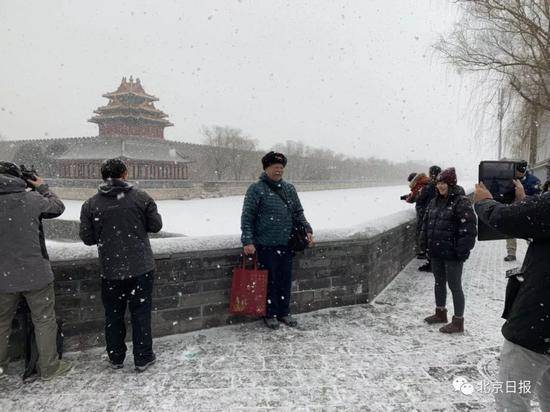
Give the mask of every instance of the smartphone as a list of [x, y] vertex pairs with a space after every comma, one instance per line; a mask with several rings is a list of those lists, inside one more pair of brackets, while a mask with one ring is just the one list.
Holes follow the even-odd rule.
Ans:
[[[512, 161], [481, 161], [479, 165], [479, 174], [478, 178], [479, 182], [484, 184], [491, 193], [495, 200], [502, 203], [509, 204], [513, 202], [515, 198], [515, 187], [513, 181], [516, 174], [516, 167], [518, 162]], [[482, 241], [487, 240], [494, 240], [510, 238], [510, 236], [506, 235], [487, 225], [478, 219], [478, 240]]]
[[511, 161], [482, 161], [479, 165], [479, 182], [482, 182], [492, 194], [494, 199], [499, 202], [509, 204], [513, 202], [515, 198], [515, 187], [513, 181], [515, 178], [517, 162]]

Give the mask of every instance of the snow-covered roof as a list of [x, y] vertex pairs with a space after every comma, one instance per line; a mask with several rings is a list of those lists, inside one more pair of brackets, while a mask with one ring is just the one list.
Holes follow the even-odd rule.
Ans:
[[159, 161], [185, 163], [189, 163], [192, 161], [185, 157], [178, 152], [175, 146], [169, 142], [159, 139], [143, 138], [135, 137], [131, 138], [125, 137], [96, 137], [78, 142], [57, 159], [66, 160], [102, 160], [110, 158], [123, 158], [137, 160]]

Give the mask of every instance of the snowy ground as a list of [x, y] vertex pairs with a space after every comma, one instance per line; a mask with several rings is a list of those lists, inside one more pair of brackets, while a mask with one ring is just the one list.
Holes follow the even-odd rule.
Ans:
[[[330, 309], [299, 315], [300, 327], [296, 329], [283, 328], [277, 331], [268, 330], [260, 322], [224, 327], [157, 339], [154, 343], [159, 362], [148, 371], [138, 375], [133, 371], [131, 356], [123, 370], [109, 370], [102, 358], [104, 350], [96, 349], [66, 355], [76, 366], [69, 375], [49, 383], [38, 382], [23, 385], [16, 374], [21, 372], [21, 364], [11, 364], [8, 378], [0, 382], [0, 411], [48, 410], [63, 411], [130, 410], [206, 410], [292, 410], [439, 411], [494, 410], [492, 395], [475, 391], [470, 396], [454, 390], [452, 381], [460, 375], [476, 386], [495, 377], [499, 348], [503, 339], [500, 332], [505, 281], [504, 270], [518, 265], [502, 262], [506, 247], [503, 241], [479, 243], [465, 266], [464, 281], [466, 297], [465, 334], [447, 336], [438, 332], [438, 326], [428, 326], [421, 320], [433, 310], [433, 276], [416, 270], [419, 261], [413, 261], [372, 304]], [[525, 252], [525, 242], [519, 241], [520, 256]]]
[[[408, 193], [408, 187], [404, 185], [394, 186], [307, 192], [301, 192], [300, 197], [306, 216], [315, 230], [331, 230], [349, 227], [377, 219], [400, 211], [414, 209], [414, 205], [409, 204], [399, 199], [401, 195]], [[240, 233], [240, 218], [243, 201], [243, 196], [232, 196], [223, 198], [188, 200], [173, 200], [157, 201], [158, 208], [164, 219], [163, 231], [193, 236], [234, 235]], [[71, 220], [79, 220], [81, 201], [65, 200], [66, 210], [61, 218]], [[468, 184], [464, 187], [473, 187], [473, 184]]]

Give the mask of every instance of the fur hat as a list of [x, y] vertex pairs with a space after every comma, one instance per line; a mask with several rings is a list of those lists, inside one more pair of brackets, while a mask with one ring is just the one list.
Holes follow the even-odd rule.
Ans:
[[285, 168], [287, 163], [287, 158], [281, 153], [271, 151], [268, 153], [261, 159], [264, 171], [267, 167], [268, 167], [274, 164], [282, 164]]
[[449, 186], [453, 186], [457, 184], [457, 179], [456, 172], [454, 167], [453, 167], [443, 170], [437, 177], [437, 182], [443, 182], [449, 185]]

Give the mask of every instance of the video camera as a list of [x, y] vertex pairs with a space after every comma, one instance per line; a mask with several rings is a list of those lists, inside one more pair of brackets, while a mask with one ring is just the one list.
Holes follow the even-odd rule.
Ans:
[[[490, 191], [494, 199], [500, 203], [509, 204], [513, 203], [515, 199], [515, 186], [513, 180], [518, 178], [517, 173], [524, 174], [527, 170], [527, 162], [523, 160], [503, 160], [501, 161], [481, 161], [479, 165], [479, 172], [478, 181], [484, 184], [486, 188]], [[505, 239], [510, 237], [499, 232], [493, 228], [484, 224], [480, 219], [478, 222], [478, 240], [490, 240]]]
[[[38, 174], [33, 164], [30, 168], [28, 168], [24, 165], [20, 165], [21, 175], [22, 173], [22, 178], [26, 181], [36, 181], [38, 176]], [[34, 186], [30, 186], [28, 187], [32, 187]]]
[[34, 185], [33, 187], [28, 181], [37, 181], [38, 174], [35, 169], [34, 165], [28, 168], [24, 165], [19, 166], [14, 163], [8, 162], [0, 162], [0, 174], [7, 174], [25, 180], [29, 188], [34, 189]]

